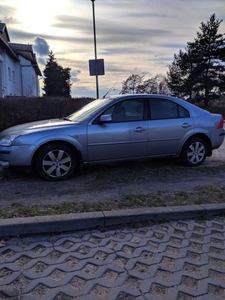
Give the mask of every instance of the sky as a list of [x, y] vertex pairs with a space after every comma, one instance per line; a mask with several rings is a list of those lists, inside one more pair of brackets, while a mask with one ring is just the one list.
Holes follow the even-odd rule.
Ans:
[[[122, 84], [130, 75], [135, 74], [145, 75], [145, 80], [158, 75], [166, 75], [169, 65], [173, 62], [174, 54], [178, 53], [180, 49], [184, 50], [188, 42], [192, 42], [197, 35], [201, 22], [206, 23], [214, 12], [217, 19], [223, 20], [218, 31], [225, 34], [225, 0], [94, 0], [97, 58], [104, 59], [105, 75], [98, 76], [99, 90], [99, 96], [118, 94], [122, 88]], [[50, 51], [53, 51], [58, 64], [65, 68], [71, 67], [72, 97], [96, 97], [96, 81], [95, 76], [90, 76], [89, 69], [89, 60], [95, 59], [93, 24], [93, 2], [89, 0], [40, 0], [36, 1], [26, 0], [0, 0], [0, 21], [6, 23], [11, 43], [32, 44], [37, 57], [40, 70], [43, 71]], [[39, 80], [42, 86], [42, 79]]]

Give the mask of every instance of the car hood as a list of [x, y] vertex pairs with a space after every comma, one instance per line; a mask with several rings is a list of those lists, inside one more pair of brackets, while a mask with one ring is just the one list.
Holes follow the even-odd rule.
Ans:
[[7, 129], [2, 132], [1, 135], [2, 136], [4, 135], [21, 134], [25, 132], [30, 132], [42, 130], [47, 130], [53, 128], [60, 128], [78, 124], [80, 124], [76, 122], [72, 122], [68, 120], [64, 119], [47, 119], [49, 120], [44, 120], [26, 123], [14, 126]]

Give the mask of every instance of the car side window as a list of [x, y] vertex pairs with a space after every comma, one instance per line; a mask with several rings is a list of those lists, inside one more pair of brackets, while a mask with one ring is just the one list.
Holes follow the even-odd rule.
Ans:
[[150, 102], [150, 112], [151, 118], [152, 120], [163, 119], [186, 118], [189, 117], [189, 113], [187, 110], [176, 103], [172, 101], [165, 99], [151, 99]]
[[112, 122], [123, 122], [134, 121], [138, 121], [143, 119], [144, 111], [144, 103], [143, 99], [134, 99], [130, 100], [125, 100], [118, 103], [106, 110], [103, 114], [106, 115], [111, 115], [112, 119]]
[[182, 118], [186, 118], [190, 117], [190, 115], [188, 111], [184, 108], [182, 106], [178, 105], [179, 117]]

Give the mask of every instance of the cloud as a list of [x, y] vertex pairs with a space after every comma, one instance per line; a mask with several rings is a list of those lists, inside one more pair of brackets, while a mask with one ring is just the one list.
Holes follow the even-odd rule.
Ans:
[[[126, 22], [124, 20], [111, 18], [106, 20], [105, 16], [101, 16], [96, 20], [97, 42], [98, 50], [110, 54], [109, 48], [119, 49], [114, 53], [122, 52], [126, 47], [123, 45], [131, 45], [130, 47], [130, 51], [135, 52], [137, 48], [142, 49], [139, 45], [151, 45], [154, 39], [158, 37], [158, 39], [173, 35], [173, 32], [168, 28], [160, 27], [162, 28], [153, 28], [150, 26], [146, 26], [146, 24], [142, 19], [137, 25], [134, 21]], [[92, 20], [88, 19], [84, 17], [68, 15], [57, 15], [55, 18], [55, 23], [52, 24], [53, 27], [65, 30], [65, 33], [70, 32], [70, 34], [61, 35], [56, 38], [61, 42], [65, 41], [74, 45], [77, 47], [84, 46], [88, 49], [93, 46], [93, 35]], [[56, 37], [52, 36], [46, 37], [50, 40], [55, 41]], [[131, 50], [132, 47], [135, 50]]]
[[34, 42], [33, 46], [34, 50], [39, 56], [44, 57], [42, 56], [46, 56], [50, 53], [49, 46], [49, 45], [46, 40], [40, 37], [36, 37], [34, 40]]
[[166, 43], [162, 44], [158, 44], [159, 47], [169, 48], [184, 49], [185, 49], [186, 46], [187, 48], [187, 44], [175, 43]]
[[176, 16], [174, 15], [161, 14], [146, 12], [131, 12], [133, 13], [128, 13], [127, 15], [128, 17], [137, 18], [157, 18], [155, 19], [162, 18], [162, 19], [169, 18], [176, 18]]
[[11, 40], [16, 43], [27, 43], [24, 41], [29, 41], [33, 40], [36, 35], [37, 37], [37, 34], [23, 31], [15, 28], [16, 27], [11, 28], [7, 25], [8, 32]]
[[39, 63], [37, 64], [44, 65], [46, 64], [46, 59], [42, 57], [38, 57], [37, 62]]
[[5, 16], [3, 20], [1, 19], [3, 22], [7, 22], [6, 21], [11, 19], [12, 17], [12, 21], [13, 20], [12, 16], [15, 15], [15, 14], [17, 10], [16, 8], [8, 5], [2, 5], [1, 3], [1, 16]]
[[56, 16], [55, 17], [55, 21], [52, 25], [52, 27], [67, 29], [71, 29], [73, 27], [78, 29], [84, 31], [91, 29], [92, 29], [92, 22], [84, 17], [69, 15], [58, 15]]
[[80, 70], [73, 70], [70, 72], [71, 76], [71, 81], [73, 82], [77, 82], [81, 80], [77, 77], [77, 76], [82, 73], [81, 72]]
[[19, 24], [20, 23], [16, 18], [10, 17], [5, 17], [3, 20], [3, 22], [7, 24], [7, 26], [11, 24]]

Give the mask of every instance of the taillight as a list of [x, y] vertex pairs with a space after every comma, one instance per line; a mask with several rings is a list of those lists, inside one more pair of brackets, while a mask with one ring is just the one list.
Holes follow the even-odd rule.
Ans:
[[222, 115], [219, 123], [217, 127], [217, 129], [222, 129], [223, 127], [224, 121]]

